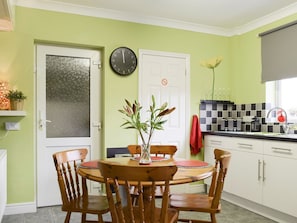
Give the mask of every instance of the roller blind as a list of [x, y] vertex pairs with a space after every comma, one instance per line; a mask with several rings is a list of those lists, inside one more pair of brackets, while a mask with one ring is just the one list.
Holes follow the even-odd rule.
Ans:
[[297, 21], [284, 25], [260, 34], [258, 35], [261, 37], [262, 63], [262, 82], [278, 80], [295, 77], [297, 77]]

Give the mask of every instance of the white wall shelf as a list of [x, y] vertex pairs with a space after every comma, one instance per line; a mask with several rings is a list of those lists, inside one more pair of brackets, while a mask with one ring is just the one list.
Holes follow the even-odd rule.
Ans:
[[26, 111], [20, 111], [4, 110], [0, 110], [0, 116], [11, 116], [9, 117], [18, 116], [26, 116]]

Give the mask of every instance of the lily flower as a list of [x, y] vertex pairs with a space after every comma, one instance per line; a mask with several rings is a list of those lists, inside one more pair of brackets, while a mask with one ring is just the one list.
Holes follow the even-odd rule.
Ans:
[[207, 60], [202, 61], [200, 64], [202, 66], [208, 68], [212, 70], [213, 77], [212, 86], [212, 101], [214, 98], [214, 93], [215, 77], [215, 69], [222, 61], [223, 59], [220, 55], [219, 57], [215, 57]]
[[[142, 107], [139, 102], [135, 101], [132, 105], [127, 99], [125, 99], [126, 105], [122, 106], [124, 107], [118, 111], [126, 116], [125, 121], [121, 126], [122, 126], [127, 129], [136, 129], [141, 139], [143, 144], [150, 145], [150, 141], [152, 136], [154, 132], [154, 130], [163, 130], [163, 124], [168, 120], [162, 120], [164, 116], [168, 115], [174, 111], [176, 107], [168, 108], [168, 103], [166, 102], [158, 108], [156, 107], [155, 98], [152, 94], [152, 103], [148, 112], [150, 112], [150, 117], [148, 120], [142, 121], [140, 115], [140, 114]], [[148, 139], [146, 142], [145, 139], [144, 134], [148, 134]]]

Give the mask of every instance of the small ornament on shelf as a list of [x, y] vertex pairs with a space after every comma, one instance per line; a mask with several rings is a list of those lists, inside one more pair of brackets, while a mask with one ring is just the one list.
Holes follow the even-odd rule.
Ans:
[[10, 109], [13, 110], [23, 110], [24, 100], [27, 98], [22, 91], [16, 90], [9, 90], [7, 94], [5, 95], [10, 101]]
[[0, 110], [9, 110], [10, 106], [10, 101], [6, 96], [6, 95], [9, 91], [8, 86], [8, 82], [1, 82], [0, 80]]

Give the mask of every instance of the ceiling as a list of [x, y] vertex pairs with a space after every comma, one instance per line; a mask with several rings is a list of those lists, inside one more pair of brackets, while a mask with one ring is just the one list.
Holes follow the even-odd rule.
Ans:
[[45, 9], [86, 15], [149, 24], [157, 25], [194, 31], [210, 33], [228, 36], [243, 33], [281, 18], [297, 12], [297, 0], [15, 0], [17, 5], [28, 7]]

